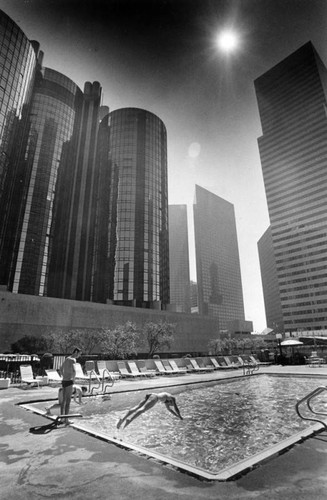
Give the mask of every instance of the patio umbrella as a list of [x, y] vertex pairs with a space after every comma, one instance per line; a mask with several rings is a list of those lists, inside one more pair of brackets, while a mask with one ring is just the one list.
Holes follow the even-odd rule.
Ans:
[[298, 346], [303, 345], [303, 342], [302, 342], [298, 340], [293, 339], [289, 339], [287, 340], [283, 340], [285, 341], [281, 342], [281, 346], [289, 346], [293, 347], [294, 346]]
[[281, 342], [281, 346], [283, 347], [287, 347], [291, 348], [291, 359], [295, 358], [294, 357], [294, 347], [303, 345], [303, 342], [300, 341], [295, 339], [288, 339]]

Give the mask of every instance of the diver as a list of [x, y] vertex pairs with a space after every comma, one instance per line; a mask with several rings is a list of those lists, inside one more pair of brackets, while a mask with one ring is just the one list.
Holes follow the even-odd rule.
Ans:
[[168, 411], [180, 419], [183, 420], [183, 419], [177, 406], [175, 397], [168, 393], [163, 392], [161, 393], [153, 393], [147, 394], [143, 400], [136, 406], [127, 411], [123, 417], [121, 417], [117, 423], [117, 429], [123, 429], [128, 426], [131, 422], [142, 414], [150, 409], [154, 406], [159, 402], [164, 403]]

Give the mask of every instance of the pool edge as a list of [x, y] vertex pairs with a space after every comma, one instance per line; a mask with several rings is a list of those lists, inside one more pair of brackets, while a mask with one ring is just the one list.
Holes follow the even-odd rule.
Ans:
[[[170, 467], [197, 478], [201, 480], [226, 482], [237, 478], [276, 456], [280, 455], [297, 444], [324, 430], [325, 426], [321, 423], [317, 423], [309, 427], [298, 432], [261, 452], [260, 452], [221, 470], [216, 473], [211, 473], [199, 468], [193, 467], [184, 463], [127, 442], [117, 438], [113, 438], [103, 433], [94, 431], [78, 423], [69, 424], [69, 426], [79, 431], [107, 442], [131, 452], [133, 452], [145, 459], [152, 459], [166, 466]], [[57, 416], [47, 415], [43, 411], [31, 406], [36, 401], [27, 403], [18, 403], [18, 405], [28, 411], [30, 411], [55, 422]], [[327, 426], [327, 418], [325, 422]]]

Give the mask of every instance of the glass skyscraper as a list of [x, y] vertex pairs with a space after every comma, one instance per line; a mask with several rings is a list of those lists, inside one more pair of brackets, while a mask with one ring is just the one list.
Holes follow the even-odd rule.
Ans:
[[175, 306], [177, 312], [191, 313], [190, 296], [190, 280], [189, 257], [188, 235], [187, 216], [187, 205], [169, 205], [169, 240], [170, 284], [170, 303]]
[[18, 121], [22, 118], [24, 107], [29, 101], [31, 94], [34, 74], [36, 63], [36, 44], [29, 41], [25, 35], [21, 30], [5, 13], [0, 10], [0, 149], [0, 186], [2, 186], [7, 169], [8, 162], [13, 146], [12, 141], [14, 128]]
[[277, 332], [281, 332], [284, 328], [279, 289], [276, 264], [273, 246], [271, 227], [269, 226], [258, 242], [258, 250], [262, 283], [267, 326]]
[[167, 171], [167, 144], [166, 129], [162, 121], [155, 115], [145, 110], [134, 108], [123, 108], [110, 113], [108, 125], [110, 129], [108, 167], [111, 171], [107, 183], [110, 202], [107, 207], [107, 222], [102, 222], [109, 228], [107, 246], [107, 281], [106, 298], [116, 304], [155, 308], [169, 303], [169, 255], [168, 222]]
[[327, 71], [310, 41], [260, 77], [255, 82], [255, 86], [263, 133], [258, 140], [265, 187], [268, 205], [284, 326], [287, 331], [303, 329], [307, 330], [327, 328], [327, 275], [326, 271], [327, 255], [327, 109]]
[[12, 288], [12, 292], [40, 295], [44, 295], [48, 266], [48, 256], [50, 231], [52, 220], [53, 204], [58, 168], [61, 158], [63, 146], [72, 136], [76, 110], [75, 105], [76, 95], [79, 89], [70, 79], [54, 70], [47, 68], [38, 68], [30, 110], [30, 125], [27, 140], [27, 146], [24, 153], [26, 167], [29, 172], [29, 179], [26, 198], [21, 201], [22, 224], [18, 242], [16, 262], [14, 270]]
[[[59, 170], [55, 199], [54, 218], [51, 233], [51, 249], [48, 288], [48, 295], [77, 300], [91, 301], [94, 252], [94, 245], [98, 189], [97, 145], [100, 115], [101, 85], [97, 82], [85, 82], [83, 95], [79, 95], [73, 136], [70, 142], [65, 144]], [[103, 229], [108, 232], [108, 227]]]
[[99, 82], [86, 82], [83, 93], [74, 82], [56, 70], [43, 67], [43, 55], [37, 42], [30, 42], [16, 24], [0, 11], [0, 284], [12, 292], [28, 294], [160, 309], [169, 304], [169, 256], [167, 170], [167, 139], [165, 126], [158, 117], [147, 111], [134, 108], [124, 108], [109, 113], [109, 108], [101, 105], [102, 91]]
[[245, 320], [239, 255], [234, 208], [232, 204], [201, 187], [196, 185], [194, 209], [194, 223], [198, 298], [199, 314], [217, 317], [219, 321], [219, 329], [228, 329], [228, 323], [235, 320]]
[[26, 185], [26, 171], [19, 162], [19, 156], [23, 148], [23, 139], [28, 126], [29, 112], [28, 108], [32, 92], [38, 49], [38, 43], [30, 42], [21, 30], [5, 13], [0, 10], [0, 221], [0, 284], [8, 285], [9, 276], [12, 265], [12, 261], [18, 218], [19, 206], [18, 199], [24, 195], [24, 189]]

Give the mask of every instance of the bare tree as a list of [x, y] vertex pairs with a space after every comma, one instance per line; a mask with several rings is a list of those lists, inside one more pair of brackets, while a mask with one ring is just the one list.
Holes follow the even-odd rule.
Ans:
[[231, 355], [236, 348], [237, 350], [237, 342], [235, 339], [226, 337], [221, 339], [220, 338], [209, 341], [208, 346], [209, 350], [213, 352], [214, 355], [223, 354], [227, 355]]
[[114, 330], [105, 330], [105, 337], [102, 343], [103, 351], [107, 353], [111, 359], [125, 359], [137, 354], [137, 348], [140, 343], [140, 334], [135, 324], [129, 321], [122, 325], [116, 326]]
[[208, 344], [208, 348], [210, 352], [214, 355], [222, 354], [224, 346], [224, 341], [221, 339], [211, 339]]
[[30, 335], [25, 335], [15, 342], [16, 343], [11, 344], [11, 348], [12, 352], [19, 353], [33, 354], [35, 353], [39, 354], [40, 353], [44, 353], [47, 349], [47, 344], [46, 340], [44, 336], [38, 337]]
[[59, 353], [66, 354], [72, 351], [77, 346], [82, 350], [84, 354], [91, 354], [96, 348], [99, 352], [102, 348], [103, 343], [107, 336], [106, 331], [102, 329], [78, 328], [68, 329], [68, 330], [61, 328], [56, 328], [48, 331], [44, 337], [47, 343], [47, 350]]
[[143, 329], [143, 333], [148, 345], [149, 351], [147, 356], [151, 357], [157, 352], [161, 351], [165, 347], [169, 350], [174, 339], [173, 335], [175, 331], [176, 325], [171, 323], [160, 321], [162, 322], [157, 323], [149, 322], [145, 323]]

